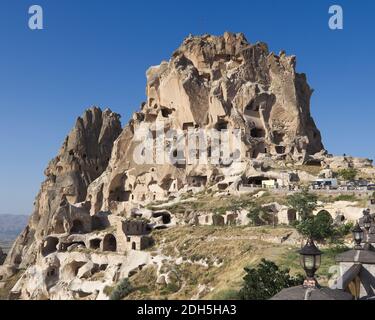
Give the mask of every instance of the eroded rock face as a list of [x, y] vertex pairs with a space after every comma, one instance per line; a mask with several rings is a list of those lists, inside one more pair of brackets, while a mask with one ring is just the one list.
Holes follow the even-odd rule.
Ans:
[[[158, 66], [151, 67], [147, 72], [147, 100], [125, 128], [114, 146], [114, 151], [108, 168], [104, 174], [89, 187], [88, 194], [92, 203], [91, 214], [101, 210], [110, 210], [116, 212], [129, 211], [128, 203], [161, 200], [165, 199], [186, 187], [204, 186], [230, 175], [239, 175], [249, 167], [256, 167], [256, 160], [275, 159], [286, 160], [303, 163], [311, 155], [323, 150], [320, 134], [310, 114], [310, 98], [312, 91], [306, 81], [305, 75], [296, 73], [295, 68], [296, 60], [294, 56], [287, 56], [283, 51], [279, 56], [269, 52], [265, 43], [249, 44], [243, 34], [226, 33], [219, 37], [214, 36], [188, 37], [173, 54], [169, 62], [163, 62]], [[164, 131], [171, 130], [184, 132], [187, 140], [189, 136], [189, 129], [208, 131], [212, 129], [233, 131], [238, 129], [241, 133], [240, 148], [240, 160], [231, 165], [213, 164], [209, 162], [204, 165], [190, 164], [183, 161], [176, 164], [160, 163], [153, 165], [136, 163], [133, 156], [143, 141], [137, 138], [135, 133], [145, 126], [151, 126], [157, 123], [163, 125]], [[168, 150], [158, 150], [156, 146], [143, 148], [146, 150], [152, 148], [155, 156], [163, 152], [183, 160], [187, 158], [187, 151], [181, 155], [175, 148], [177, 143], [173, 139], [164, 138]], [[159, 137], [156, 125], [153, 134]], [[211, 146], [209, 141], [206, 150], [210, 150]]]
[[174, 126], [182, 128], [184, 124], [192, 123], [204, 128], [217, 127], [224, 123], [227, 128], [245, 128], [250, 158], [256, 158], [259, 153], [280, 154], [292, 154], [296, 160], [305, 153], [313, 154], [323, 150], [320, 134], [310, 114], [310, 98], [312, 91], [306, 81], [306, 76], [295, 72], [296, 58], [281, 52], [279, 56], [269, 52], [266, 44], [262, 43], [252, 44], [248, 43], [243, 34], [235, 34], [225, 33], [223, 37], [208, 36], [187, 38], [175, 52], [168, 63], [164, 62], [159, 66], [150, 68], [147, 73], [147, 88], [148, 100], [142, 111], [147, 119], [159, 114], [168, 115]]
[[121, 131], [120, 116], [108, 110], [102, 111], [98, 108], [91, 108], [78, 118], [73, 129], [66, 138], [57, 157], [52, 160], [45, 171], [46, 179], [43, 183], [40, 191], [35, 201], [35, 206], [28, 225], [16, 241], [8, 255], [6, 263], [22, 268], [34, 262], [37, 255], [39, 242], [49, 234], [57, 232], [67, 232], [72, 222], [68, 220], [57, 227], [53, 225], [59, 213], [67, 203], [77, 203], [85, 200], [88, 185], [98, 177], [106, 168], [111, 154], [113, 143]]
[[[147, 100], [122, 131], [118, 114], [93, 108], [84, 113], [66, 139], [57, 157], [51, 161], [45, 172], [47, 177], [36, 199], [35, 208], [28, 225], [16, 241], [6, 261], [7, 266], [27, 269], [13, 290], [14, 298], [53, 299], [87, 298], [94, 299], [104, 298], [104, 285], [110, 285], [149, 261], [148, 254], [138, 251], [148, 246], [147, 225], [141, 221], [136, 222], [138, 232], [129, 232], [125, 218], [146, 217], [154, 228], [177, 224], [176, 219], [167, 212], [146, 212], [143, 208], [148, 202], [172, 200], [193, 189], [197, 191], [215, 185], [218, 190], [237, 190], [242, 175], [257, 176], [270, 174], [265, 172], [269, 162], [280, 160], [301, 163], [313, 155], [324, 150], [320, 134], [310, 114], [310, 98], [312, 91], [307, 84], [305, 75], [295, 72], [295, 57], [270, 53], [265, 43], [249, 44], [243, 34], [225, 34], [219, 37], [214, 36], [188, 37], [168, 61], [147, 70]], [[186, 139], [191, 135], [189, 129], [241, 131], [241, 137], [237, 147], [242, 150], [235, 161], [227, 162], [220, 153], [220, 163], [189, 163], [182, 161], [175, 163], [138, 163], [133, 157], [144, 141], [137, 136], [138, 129], [157, 123], [163, 124], [165, 130], [181, 131]], [[166, 150], [158, 150], [150, 146], [153, 155], [164, 153], [183, 160], [187, 158], [186, 151], [181, 155], [176, 152], [174, 137], [165, 137]], [[91, 279], [105, 270], [104, 282]], [[291, 180], [291, 174], [277, 173], [277, 178]], [[159, 140], [155, 127], [152, 136]], [[227, 216], [234, 221], [240, 217]], [[110, 255], [100, 252], [111, 251]]]

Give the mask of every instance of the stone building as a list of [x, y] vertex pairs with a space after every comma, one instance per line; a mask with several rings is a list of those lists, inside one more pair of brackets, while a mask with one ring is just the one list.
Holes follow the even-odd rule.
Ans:
[[127, 249], [130, 250], [143, 250], [150, 245], [152, 240], [150, 236], [149, 237], [150, 230], [147, 222], [141, 219], [129, 219], [124, 221], [122, 225], [122, 229], [125, 235], [126, 239]]

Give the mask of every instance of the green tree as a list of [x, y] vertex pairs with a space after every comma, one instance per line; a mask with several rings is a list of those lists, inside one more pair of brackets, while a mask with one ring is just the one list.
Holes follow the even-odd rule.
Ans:
[[288, 206], [297, 211], [297, 212], [301, 218], [301, 220], [303, 220], [312, 215], [313, 211], [317, 208], [317, 201], [318, 199], [316, 195], [309, 192], [307, 188], [304, 188], [303, 191], [289, 196], [287, 198], [287, 202]]
[[289, 273], [289, 269], [280, 269], [274, 262], [262, 259], [260, 264], [255, 268], [245, 268], [246, 274], [243, 279], [244, 281], [243, 285], [239, 293], [240, 298], [244, 300], [264, 300], [270, 298], [282, 290], [282, 289], [294, 286], [301, 285], [303, 282], [304, 277], [300, 274], [293, 278]]
[[356, 169], [352, 168], [347, 168], [349, 169], [342, 169], [338, 171], [338, 174], [343, 180], [348, 181], [354, 180], [356, 178], [358, 171]]
[[118, 285], [115, 287], [111, 293], [110, 298], [110, 300], [120, 300], [124, 298], [128, 295], [133, 291], [133, 288], [131, 284], [130, 283], [128, 278], [124, 278], [124, 279], [120, 281]]
[[257, 204], [253, 202], [249, 203], [248, 203], [246, 208], [248, 212], [247, 217], [251, 220], [251, 224], [257, 226], [265, 224], [268, 222], [268, 214], [264, 208]]
[[319, 241], [324, 240], [331, 237], [335, 234], [335, 230], [333, 224], [333, 220], [330, 214], [325, 210], [321, 210], [316, 216], [312, 217], [308, 217], [299, 223], [296, 228], [299, 233], [309, 238], [312, 238]]

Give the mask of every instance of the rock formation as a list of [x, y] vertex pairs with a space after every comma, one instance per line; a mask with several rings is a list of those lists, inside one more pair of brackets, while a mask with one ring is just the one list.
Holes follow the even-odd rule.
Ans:
[[57, 157], [52, 160], [45, 171], [46, 178], [36, 199], [34, 211], [26, 228], [18, 238], [8, 256], [6, 263], [14, 265], [21, 268], [34, 263], [37, 257], [38, 250], [35, 246], [49, 234], [69, 231], [72, 221], [60, 214], [61, 208], [66, 200], [73, 204], [85, 201], [87, 187], [93, 181], [106, 169], [112, 150], [113, 143], [121, 131], [120, 116], [108, 110], [102, 111], [98, 108], [91, 108], [78, 118], [74, 128], [66, 138]]
[[[147, 101], [124, 129], [114, 146], [114, 151], [107, 170], [99, 179], [89, 186], [88, 195], [92, 203], [91, 212], [95, 214], [99, 209], [120, 212], [127, 209], [129, 201], [140, 202], [166, 199], [185, 187], [203, 185], [243, 172], [249, 167], [254, 168], [254, 160], [268, 158], [287, 160], [303, 163], [312, 155], [323, 150], [320, 134], [310, 114], [310, 98], [312, 91], [307, 84], [305, 75], [296, 73], [295, 68], [296, 60], [294, 56], [288, 56], [283, 52], [278, 56], [269, 52], [265, 43], [249, 44], [243, 34], [234, 34], [226, 33], [222, 36], [188, 37], [173, 54], [171, 60], [150, 68], [147, 72]], [[153, 136], [159, 136], [155, 123], [161, 123], [165, 130], [183, 131], [185, 140], [195, 130], [239, 130], [242, 136], [238, 148], [240, 155], [236, 162], [229, 166], [221, 162], [205, 165], [189, 164], [187, 150], [177, 150], [175, 140], [165, 137], [167, 150], [157, 150], [155, 144], [144, 148], [154, 148], [154, 158], [163, 152], [167, 153], [166, 157], [175, 157], [179, 161], [173, 165], [167, 163], [138, 165], [134, 160], [133, 155], [143, 140], [136, 137], [135, 132], [140, 131], [143, 126], [150, 126]], [[211, 145], [208, 141], [206, 150], [209, 158]]]
[[[170, 60], [147, 70], [147, 100], [122, 130], [118, 115], [108, 110], [90, 109], [84, 113], [66, 139], [57, 157], [50, 162], [45, 172], [47, 177], [36, 199], [35, 208], [28, 225], [16, 241], [7, 258], [3, 271], [26, 269], [12, 292], [12, 298], [53, 299], [96, 299], [105, 298], [104, 288], [131, 273], [133, 269], [148, 263], [149, 256], [139, 251], [150, 243], [150, 228], [163, 227], [181, 222], [164, 210], [155, 212], [144, 209], [147, 203], [177, 199], [184, 193], [208, 187], [223, 191], [231, 189], [237, 190], [241, 184], [248, 184], [271, 175], [267, 167], [278, 161], [300, 164], [310, 161], [323, 161], [325, 156], [320, 134], [310, 114], [310, 97], [312, 93], [304, 75], [295, 72], [296, 58], [282, 52], [278, 55], [269, 52], [266, 43], [250, 44], [242, 34], [225, 33], [224, 36], [189, 36], [173, 54]], [[161, 135], [169, 130], [182, 132], [184, 142], [201, 129], [206, 132], [212, 129], [228, 132], [240, 131], [240, 139], [230, 145], [240, 153], [230, 156], [231, 160], [226, 162], [220, 150], [218, 164], [210, 160], [213, 154], [213, 139], [209, 140], [205, 148], [207, 163], [188, 162], [187, 149], [177, 150], [175, 137]], [[166, 162], [139, 163], [134, 154], [150, 152], [153, 160], [161, 155], [178, 160], [172, 163]], [[166, 146], [164, 150], [158, 150], [155, 144], [145, 144], [145, 138], [137, 136], [146, 127], [154, 142], [161, 138]], [[274, 172], [274, 176], [288, 182], [297, 178], [293, 172]], [[194, 154], [196, 161], [201, 154]]]

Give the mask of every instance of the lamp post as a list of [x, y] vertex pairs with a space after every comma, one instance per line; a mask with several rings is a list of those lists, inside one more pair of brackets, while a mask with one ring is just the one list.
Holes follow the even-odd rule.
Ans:
[[316, 247], [312, 238], [310, 238], [307, 242], [305, 246], [299, 251], [300, 257], [300, 263], [302, 267], [305, 271], [307, 277], [302, 286], [310, 288], [315, 288], [319, 286], [317, 281], [315, 278], [315, 272], [319, 269], [321, 262], [321, 256], [322, 252]]
[[358, 221], [355, 226], [352, 230], [353, 237], [355, 244], [355, 245], [354, 249], [358, 250], [362, 250], [362, 248], [361, 244], [363, 240], [364, 236], [364, 233], [361, 227], [360, 228]]

